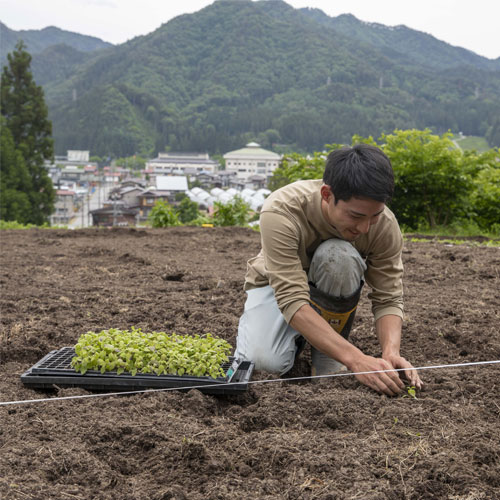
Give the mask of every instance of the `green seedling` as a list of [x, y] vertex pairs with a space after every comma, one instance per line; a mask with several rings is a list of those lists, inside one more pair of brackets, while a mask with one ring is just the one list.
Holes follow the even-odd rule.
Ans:
[[414, 386], [407, 386], [405, 387], [406, 393], [401, 397], [408, 397], [414, 399], [418, 399], [416, 396], [416, 387]]
[[179, 375], [208, 376], [214, 378], [226, 376], [220, 365], [229, 361], [228, 356], [232, 349], [230, 344], [222, 339], [214, 337], [209, 333], [202, 335], [178, 335], [174, 333], [168, 334], [164, 332], [144, 332], [139, 328], [132, 327], [131, 331], [127, 330], [110, 329], [99, 332], [88, 332], [80, 337], [75, 347], [75, 354], [70, 365], [76, 370], [84, 375], [89, 369], [104, 372], [128, 373], [134, 376], [138, 373]]

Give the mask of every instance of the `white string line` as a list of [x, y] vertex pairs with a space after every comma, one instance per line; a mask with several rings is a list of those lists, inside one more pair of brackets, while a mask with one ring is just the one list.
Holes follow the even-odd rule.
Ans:
[[[0, 406], [34, 403], [49, 402], [65, 400], [118, 396], [136, 394], [161, 392], [177, 390], [202, 389], [211, 388], [223, 388], [234, 385], [245, 385], [279, 382], [288, 382], [295, 381], [360, 375], [380, 373], [406, 371], [405, 367], [398, 369], [392, 369], [372, 371], [356, 372], [347, 372], [334, 374], [300, 377], [259, 380], [244, 382], [233, 382], [222, 384], [207, 384], [195, 386], [173, 387], [132, 391], [124, 391], [109, 393], [104, 393], [47, 398], [2, 402], [0, 402]], [[455, 364], [414, 367], [413, 370], [422, 370], [452, 368], [473, 366], [491, 364], [499, 364], [500, 360], [492, 360], [488, 361], [472, 362]]]

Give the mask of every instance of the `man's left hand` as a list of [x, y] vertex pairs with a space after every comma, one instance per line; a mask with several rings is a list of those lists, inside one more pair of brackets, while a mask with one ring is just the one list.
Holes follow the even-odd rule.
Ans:
[[394, 369], [404, 369], [404, 374], [410, 385], [415, 387], [418, 389], [422, 388], [423, 384], [417, 372], [411, 363], [410, 363], [403, 357], [399, 355], [384, 355], [383, 358], [391, 364]]

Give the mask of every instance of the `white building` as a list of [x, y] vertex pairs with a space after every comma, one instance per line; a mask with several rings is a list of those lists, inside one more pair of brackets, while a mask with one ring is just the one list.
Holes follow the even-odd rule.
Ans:
[[89, 151], [77, 150], [67, 150], [67, 159], [69, 162], [88, 163], [89, 161]]
[[237, 178], [245, 180], [252, 176], [263, 176], [266, 180], [271, 177], [274, 171], [279, 165], [281, 160], [281, 156], [271, 151], [261, 148], [259, 144], [252, 142], [247, 144], [245, 148], [229, 152], [224, 155], [226, 166], [226, 171], [231, 172], [236, 172]]
[[50, 217], [50, 221], [52, 225], [56, 225], [60, 224], [64, 225], [69, 224], [70, 221], [75, 214], [76, 204], [76, 199], [77, 197], [75, 191], [68, 189], [58, 189], [56, 192], [55, 209], [54, 213]]
[[145, 173], [151, 177], [157, 175], [180, 174], [178, 175], [194, 174], [202, 172], [214, 173], [218, 170], [219, 164], [213, 160], [210, 159], [208, 153], [173, 153], [160, 153], [157, 158], [149, 160], [145, 165]]
[[156, 189], [160, 190], [180, 192], [185, 192], [188, 188], [188, 182], [186, 176], [156, 176]]
[[[89, 178], [93, 177], [97, 168], [97, 163], [89, 161], [89, 151], [71, 150], [67, 150], [67, 156], [54, 156], [54, 162], [46, 160], [44, 164], [49, 173], [49, 175], [55, 185], [56, 184], [65, 180], [73, 180], [84, 181], [97, 180]], [[87, 170], [92, 168], [92, 171]]]

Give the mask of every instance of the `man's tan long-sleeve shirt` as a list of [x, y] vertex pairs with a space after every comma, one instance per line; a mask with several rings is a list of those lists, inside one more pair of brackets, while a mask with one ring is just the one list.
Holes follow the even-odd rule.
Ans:
[[[307, 180], [293, 183], [273, 193], [267, 198], [261, 211], [260, 224], [262, 249], [258, 255], [248, 261], [245, 282], [245, 290], [270, 285], [274, 290], [278, 305], [288, 324], [298, 309], [309, 302], [309, 288], [307, 274], [313, 254], [322, 241], [332, 238], [341, 238], [339, 232], [325, 220], [321, 208], [321, 180]], [[398, 223], [393, 213], [386, 206], [377, 223], [371, 226], [367, 234], [360, 235], [352, 244], [366, 261], [365, 281], [372, 289], [368, 296], [372, 302], [372, 309], [376, 320], [385, 315], [391, 314], [403, 317], [403, 290], [402, 283], [403, 267], [401, 257], [403, 242]]]

